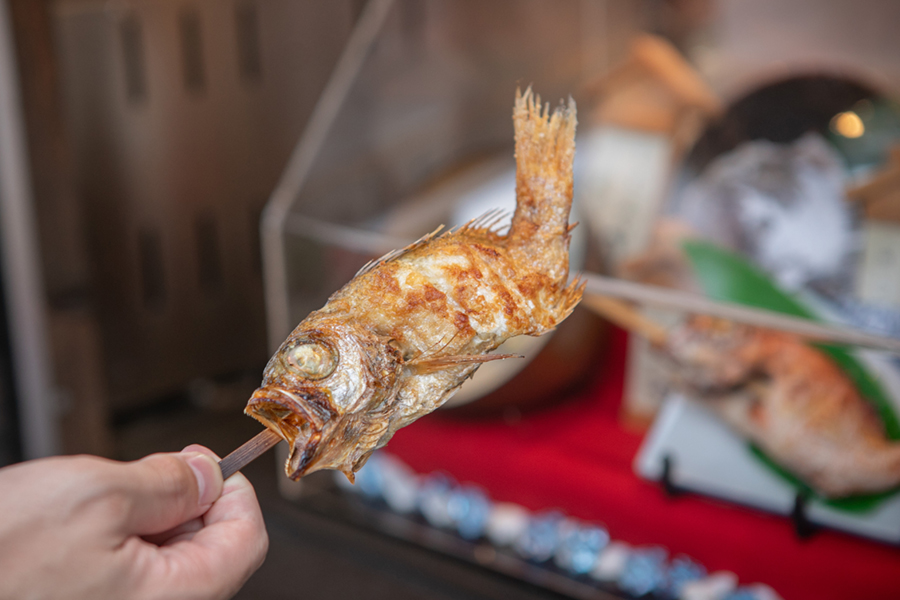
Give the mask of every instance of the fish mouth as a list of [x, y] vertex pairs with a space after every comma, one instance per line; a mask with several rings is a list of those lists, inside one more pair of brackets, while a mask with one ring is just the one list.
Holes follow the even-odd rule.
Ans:
[[274, 385], [259, 387], [250, 398], [244, 412], [278, 434], [287, 441], [290, 447], [290, 453], [285, 466], [285, 472], [290, 479], [297, 480], [310, 471], [317, 457], [320, 443], [323, 437], [323, 432], [334, 413], [327, 404], [322, 402], [322, 394], [318, 390], [288, 389]]

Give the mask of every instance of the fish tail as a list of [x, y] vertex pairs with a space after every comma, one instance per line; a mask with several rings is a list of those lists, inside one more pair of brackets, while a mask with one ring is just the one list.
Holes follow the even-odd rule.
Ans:
[[865, 455], [857, 456], [852, 465], [852, 472], [848, 469], [841, 470], [826, 478], [826, 473], [820, 471], [819, 476], [820, 480], [811, 480], [815, 487], [819, 488], [827, 496], [837, 498], [860, 494], [877, 493], [889, 490], [896, 490], [900, 485], [900, 442], [893, 441], [881, 448], [869, 448]]
[[575, 149], [576, 111], [574, 100], [569, 98], [568, 103], [557, 107], [551, 114], [549, 104], [542, 107], [540, 98], [529, 88], [522, 94], [518, 89], [514, 109], [517, 207], [513, 216], [506, 245], [512, 250], [521, 250], [534, 257], [554, 257], [557, 264], [546, 264], [552, 278], [561, 282], [566, 280], [568, 273], [568, 246], [570, 237], [569, 218], [573, 195], [573, 165]]

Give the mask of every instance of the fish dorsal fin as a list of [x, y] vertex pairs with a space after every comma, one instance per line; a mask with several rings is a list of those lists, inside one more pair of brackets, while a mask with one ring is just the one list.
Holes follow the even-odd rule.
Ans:
[[492, 361], [510, 358], [525, 358], [521, 355], [511, 354], [489, 354], [485, 355], [474, 355], [448, 356], [428, 358], [418, 358], [405, 363], [406, 367], [418, 375], [431, 373], [462, 365], [479, 364]]
[[399, 258], [423, 246], [432, 240], [445, 228], [441, 224], [439, 227], [412, 243], [402, 248], [392, 250], [378, 259], [371, 260], [367, 263], [356, 273], [355, 278], [372, 271], [381, 265]]
[[399, 258], [427, 244], [439, 236], [445, 236], [465, 231], [473, 232], [477, 231], [495, 234], [509, 225], [503, 222], [510, 217], [510, 211], [503, 209], [497, 208], [489, 211], [463, 225], [441, 233], [444, 229], [443, 225], [405, 247], [393, 250], [379, 258], [368, 262], [356, 273], [357, 277], [372, 271], [381, 265]]
[[484, 232], [493, 234], [497, 234], [501, 231], [509, 226], [508, 220], [511, 215], [511, 211], [500, 208], [495, 208], [471, 220], [453, 231], [462, 231]]

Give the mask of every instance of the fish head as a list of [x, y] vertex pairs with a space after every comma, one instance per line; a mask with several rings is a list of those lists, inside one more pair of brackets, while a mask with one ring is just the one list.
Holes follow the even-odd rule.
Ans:
[[295, 480], [317, 470], [330, 468], [343, 471], [350, 477], [375, 448], [380, 434], [387, 426], [378, 420], [385, 412], [382, 408], [396, 395], [395, 384], [402, 364], [395, 348], [380, 336], [345, 325], [322, 325], [312, 328], [301, 323], [270, 360], [265, 369], [261, 386], [255, 391], [247, 405], [245, 412], [282, 436], [291, 446], [286, 468], [287, 476]]
[[701, 392], [710, 392], [738, 385], [751, 375], [753, 364], [747, 353], [754, 340], [754, 328], [707, 316], [696, 316], [670, 332], [666, 346], [666, 352], [676, 365], [674, 376], [676, 384]]

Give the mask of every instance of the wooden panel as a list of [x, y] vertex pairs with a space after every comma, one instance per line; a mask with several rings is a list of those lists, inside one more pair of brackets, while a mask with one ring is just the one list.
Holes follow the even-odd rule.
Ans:
[[106, 394], [103, 387], [104, 370], [98, 342], [98, 329], [90, 301], [90, 262], [84, 237], [83, 205], [75, 190], [75, 180], [60, 96], [58, 63], [54, 54], [54, 40], [48, 3], [43, 1], [13, 0], [10, 4], [16, 43], [39, 239], [43, 280], [47, 295], [48, 322], [47, 327], [57, 390], [62, 412], [62, 450], [67, 453], [82, 452], [105, 454], [110, 453]]
[[259, 371], [267, 358], [257, 218], [353, 25], [350, 2], [289, 1], [191, 2], [145, 0], [125, 4], [65, 2], [57, 4], [58, 57], [63, 71], [65, 104], [75, 143], [79, 198], [84, 202], [93, 294], [100, 316], [106, 381], [114, 411], [134, 408], [163, 394], [182, 389], [194, 378], [214, 378], [245, 370]]

